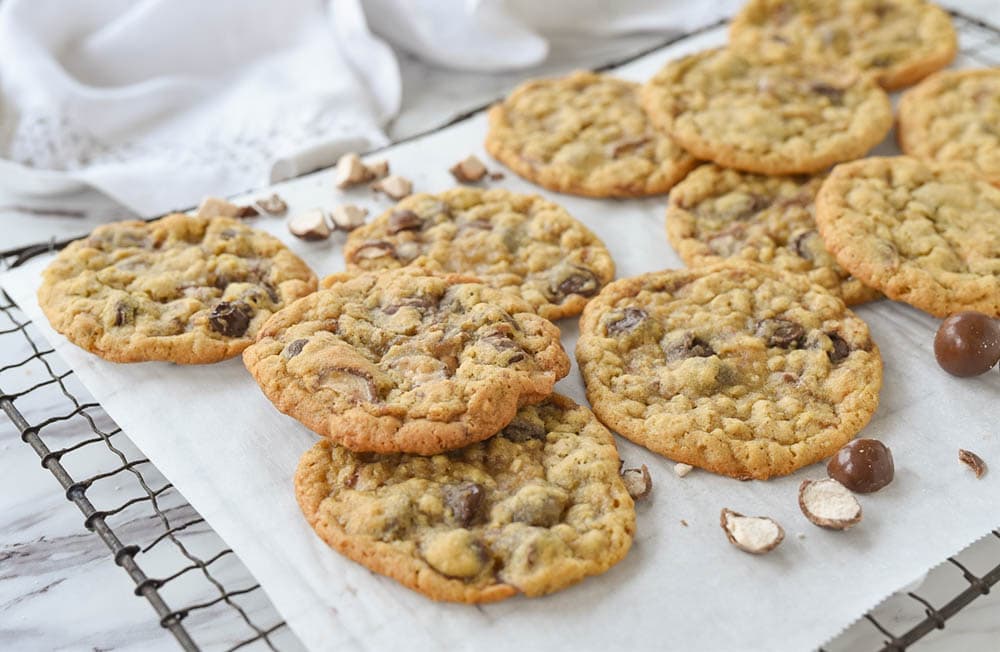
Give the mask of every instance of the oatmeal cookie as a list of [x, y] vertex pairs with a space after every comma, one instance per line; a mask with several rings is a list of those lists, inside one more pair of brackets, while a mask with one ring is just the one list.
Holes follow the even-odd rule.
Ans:
[[607, 249], [597, 236], [559, 206], [536, 195], [517, 194], [506, 190], [459, 187], [436, 195], [420, 194], [409, 197], [373, 221], [350, 234], [344, 250], [348, 271], [372, 271], [414, 266], [434, 271], [474, 275], [485, 283], [522, 297], [539, 315], [553, 320], [578, 314], [589, 299], [614, 277], [614, 264]]
[[866, 284], [883, 292], [887, 297], [907, 303], [941, 318], [965, 310], [975, 310], [1000, 318], [1000, 190], [987, 182], [966, 164], [928, 162], [905, 156], [869, 158], [838, 166], [825, 181], [817, 197], [817, 224], [827, 246], [842, 266]]
[[797, 62], [757, 63], [725, 48], [697, 53], [669, 63], [642, 88], [642, 104], [655, 124], [671, 135], [675, 141], [697, 157], [710, 160], [722, 166], [771, 175], [821, 172], [833, 164], [862, 156], [883, 139], [892, 126], [891, 104], [885, 92], [871, 79], [846, 66], [817, 66]]
[[920, 158], [944, 162], [959, 161], [970, 163], [993, 184], [1000, 186], [1000, 68], [978, 70], [943, 71], [930, 77], [903, 95], [899, 105], [897, 137], [901, 148], [906, 154]]
[[637, 197], [665, 193], [697, 164], [696, 160], [664, 134], [655, 130], [639, 104], [639, 84], [608, 75], [579, 71], [563, 78], [532, 80], [523, 84], [490, 110], [486, 149], [498, 160], [526, 179], [554, 191], [594, 197]]
[[509, 423], [520, 406], [540, 402], [550, 395], [555, 382], [567, 374], [570, 366], [556, 326], [531, 312], [531, 305], [516, 297], [461, 276], [434, 276], [417, 268], [350, 277], [288, 306], [265, 323], [255, 343], [244, 352], [244, 362], [268, 398], [280, 409], [316, 432], [358, 452], [435, 454], [488, 438]]
[[444, 455], [431, 456], [359, 454], [327, 441], [318, 443], [302, 457], [295, 479], [297, 499], [308, 522], [325, 542], [347, 557], [436, 600], [476, 603], [500, 600], [521, 593], [531, 597], [551, 593], [606, 570], [626, 556], [635, 531], [634, 505], [618, 474], [619, 459], [612, 435], [586, 409], [558, 395], [541, 404], [522, 408], [515, 419], [497, 436]]
[[948, 13], [925, 0], [750, 0], [732, 21], [730, 31], [730, 46], [751, 56], [771, 61], [795, 58], [815, 64], [846, 63], [874, 76], [886, 90], [895, 90], [914, 84], [929, 74], [946, 67], [955, 57], [957, 50], [957, 36]]
[[748, 262], [729, 261], [712, 266], [656, 272], [611, 283], [587, 306], [582, 317], [576, 355], [595, 414], [612, 430], [670, 459], [741, 479], [762, 479], [787, 474], [831, 455], [865, 426], [876, 409], [882, 376], [882, 359], [865, 323], [847, 308], [842, 301], [803, 276]]
[[741, 172], [708, 164], [695, 170], [671, 192], [666, 220], [668, 239], [688, 266], [711, 264], [730, 258], [760, 262], [788, 271], [804, 274], [813, 282], [824, 287], [843, 299], [849, 306], [878, 298], [879, 293], [865, 286], [842, 268], [826, 250], [815, 224], [815, 196], [823, 180], [822, 175], [802, 177], [795, 176], [771, 177]]
[[316, 289], [317, 279], [310, 269], [275, 237], [227, 217], [203, 217], [175, 214], [151, 222], [127, 221], [99, 226], [90, 236], [74, 242], [58, 254], [43, 274], [43, 282], [38, 292], [39, 303], [54, 329], [84, 349], [114, 362], [165, 361], [186, 364], [212, 363], [240, 354], [253, 340], [262, 324], [271, 314]]

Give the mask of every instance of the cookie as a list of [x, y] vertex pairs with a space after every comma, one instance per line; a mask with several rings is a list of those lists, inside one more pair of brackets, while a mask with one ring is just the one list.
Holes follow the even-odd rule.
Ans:
[[489, 126], [485, 146], [492, 156], [524, 178], [553, 191], [595, 197], [637, 197], [665, 193], [694, 167], [697, 161], [665, 135], [655, 130], [638, 103], [639, 84], [606, 75], [579, 71], [563, 78], [532, 80], [521, 85], [489, 111]]
[[798, 59], [815, 64], [845, 63], [872, 75], [886, 90], [895, 90], [914, 84], [926, 76], [947, 66], [957, 54], [957, 37], [950, 18], [943, 9], [922, 0], [851, 0], [846, 2], [825, 0], [750, 0], [730, 24], [730, 45], [748, 55], [768, 61]]
[[435, 454], [491, 437], [512, 420], [520, 406], [540, 402], [551, 394], [555, 382], [569, 372], [569, 360], [561, 345], [559, 328], [531, 312], [531, 306], [517, 297], [460, 276], [432, 276], [417, 268], [376, 274], [363, 274], [344, 280], [296, 302], [274, 315], [263, 327], [256, 342], [244, 352], [244, 362], [268, 398], [280, 409], [316, 432], [359, 452]]
[[909, 157], [868, 158], [836, 167], [824, 183], [817, 197], [817, 224], [827, 246], [839, 263], [856, 277], [891, 298], [908, 303], [935, 316], [943, 317], [968, 309], [1000, 317], [1000, 190], [978, 176], [973, 168], [964, 164], [928, 162]]
[[877, 407], [882, 375], [882, 359], [866, 325], [836, 297], [802, 276], [754, 263], [730, 260], [713, 266], [656, 272], [611, 283], [589, 304], [582, 315], [576, 355], [594, 413], [612, 430], [665, 457], [732, 477], [762, 479], [784, 475], [830, 456], [865, 426]]
[[614, 277], [614, 264], [604, 244], [588, 229], [559, 206], [536, 195], [523, 195], [500, 189], [488, 190], [460, 187], [436, 195], [420, 194], [409, 197], [367, 225], [352, 231], [343, 250], [349, 271], [369, 271], [395, 269], [409, 265], [422, 267], [433, 271], [474, 275], [485, 283], [523, 297], [539, 315], [553, 320], [578, 314], [589, 299]]
[[815, 66], [798, 62], [756, 63], [728, 49], [717, 49], [694, 54], [669, 63], [642, 88], [642, 104], [655, 124], [670, 134], [674, 140], [698, 158], [710, 160], [722, 166], [770, 175], [816, 173], [834, 164], [862, 156], [883, 139], [893, 125], [889, 98], [872, 79], [844, 66]]
[[945, 162], [958, 161], [970, 163], [994, 185], [1000, 185], [1000, 68], [979, 70], [943, 71], [930, 77], [903, 95], [899, 104], [897, 137], [901, 148], [906, 154], [920, 158]]
[[303, 454], [295, 478], [297, 500], [308, 522], [327, 544], [351, 559], [433, 599], [470, 603], [492, 602], [518, 594], [537, 596], [564, 589], [587, 576], [602, 573], [626, 556], [636, 528], [633, 502], [618, 475], [619, 459], [612, 436], [586, 408], [555, 395], [542, 404], [522, 408], [513, 422], [497, 436], [444, 455], [431, 456], [357, 454], [324, 440]]
[[666, 220], [668, 239], [686, 264], [692, 266], [716, 263], [728, 258], [761, 262], [786, 271], [800, 273], [842, 298], [849, 306], [878, 298], [879, 293], [865, 286], [843, 269], [827, 251], [815, 225], [815, 198], [824, 176], [798, 177], [771, 177], [736, 171], [709, 164], [698, 168], [671, 192]]
[[89, 236], [70, 244], [48, 265], [37, 297], [52, 327], [80, 347], [113, 362], [168, 361], [184, 364], [212, 363], [237, 355], [250, 345], [264, 321], [276, 311], [315, 290], [318, 282], [309, 267], [275, 238], [229, 217], [202, 217], [174, 214], [151, 222], [127, 221], [100, 226]]

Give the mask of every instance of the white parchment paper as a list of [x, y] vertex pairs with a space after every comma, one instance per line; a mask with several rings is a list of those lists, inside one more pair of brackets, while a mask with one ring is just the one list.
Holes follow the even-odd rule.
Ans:
[[[682, 480], [672, 473], [672, 463], [619, 438], [620, 454], [630, 465], [647, 463], [655, 481], [652, 500], [638, 507], [638, 536], [628, 557], [608, 573], [541, 600], [516, 599], [481, 607], [434, 603], [337, 555], [320, 541], [302, 519], [293, 496], [292, 477], [299, 457], [315, 440], [315, 435], [271, 407], [238, 359], [215, 365], [185, 367], [159, 363], [114, 365], [78, 349], [50, 330], [35, 301], [40, 271], [50, 260], [42, 257], [0, 278], [0, 283], [36, 323], [111, 416], [245, 562], [303, 642], [312, 650], [520, 650], [553, 649], [806, 650], [821, 645], [886, 596], [1000, 523], [1000, 435], [997, 431], [1000, 372], [973, 379], [954, 379], [936, 367], [931, 344], [938, 321], [904, 305], [883, 301], [859, 308], [884, 356], [885, 377], [879, 410], [863, 434], [881, 439], [893, 449], [896, 480], [880, 493], [861, 497], [865, 520], [849, 532], [828, 532], [806, 522], [796, 503], [800, 480], [826, 476], [822, 464], [770, 482], [739, 482], [697, 470]], [[619, 278], [681, 264], [664, 237], [664, 198], [636, 201], [599, 201], [544, 193], [562, 204], [603, 238], [617, 262]], [[438, 191], [454, 185], [446, 167], [473, 151], [481, 155], [486, 119], [481, 114], [455, 127], [387, 151], [393, 170], [412, 178], [418, 191]], [[721, 508], [775, 517], [787, 531], [785, 543], [767, 556], [753, 557], [730, 546], [718, 524]], [[327, 171], [278, 187], [293, 212], [346, 200], [365, 204], [376, 214], [390, 205], [363, 188], [339, 196]], [[341, 239], [306, 244], [289, 236], [281, 220], [261, 218], [254, 223], [282, 238], [321, 275], [342, 269]], [[724, 40], [721, 30], [630, 64], [621, 74], [639, 80], [646, 78], [668, 59]], [[977, 452], [996, 469], [979, 480], [956, 459], [959, 447]], [[583, 403], [583, 386], [576, 366], [557, 389]], [[565, 348], [572, 354], [577, 335], [576, 320], [560, 321]], [[500, 185], [524, 192], [540, 191], [510, 174]], [[877, 151], [895, 151], [889, 142]]]

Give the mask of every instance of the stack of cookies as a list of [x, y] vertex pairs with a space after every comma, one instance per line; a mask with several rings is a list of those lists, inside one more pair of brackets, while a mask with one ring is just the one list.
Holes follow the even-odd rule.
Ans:
[[327, 287], [273, 315], [244, 355], [246, 365], [272, 403], [325, 438], [304, 455], [296, 475], [296, 494], [307, 520], [327, 543], [349, 557], [435, 599], [469, 602], [497, 601], [520, 592], [530, 596], [548, 593], [605, 570], [625, 556], [635, 528], [634, 505], [618, 473], [619, 461], [614, 439], [589, 410], [553, 393], [554, 383], [568, 373], [570, 363], [561, 345], [559, 329], [514, 292], [488, 286], [476, 278], [409, 268], [328, 278]]
[[326, 438], [303, 456], [296, 478], [296, 493], [307, 520], [328, 544], [353, 559], [435, 599], [484, 603], [520, 593], [531, 596], [549, 593], [606, 570], [626, 555], [636, 526], [633, 502], [619, 475], [620, 462], [613, 437], [588, 409], [553, 393], [554, 383], [570, 371], [554, 319], [575, 315], [614, 275], [614, 264], [601, 240], [559, 206], [542, 198], [493, 189], [458, 188], [435, 195], [415, 194], [349, 235], [344, 252], [348, 271], [325, 278], [321, 290], [272, 317], [243, 357], [247, 367], [276, 406]]

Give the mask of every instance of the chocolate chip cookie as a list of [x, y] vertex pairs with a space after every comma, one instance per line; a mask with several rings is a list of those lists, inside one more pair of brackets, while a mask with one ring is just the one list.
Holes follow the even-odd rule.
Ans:
[[352, 232], [345, 246], [344, 253], [349, 271], [368, 271], [394, 269], [410, 265], [434, 271], [471, 274], [490, 285], [520, 296], [540, 315], [551, 320], [578, 314], [589, 299], [614, 277], [614, 264], [604, 244], [588, 229], [559, 206], [536, 195], [523, 195], [503, 190], [460, 187], [436, 195], [420, 194], [409, 197], [367, 225]]
[[561, 345], [559, 328], [531, 312], [531, 306], [520, 298], [460, 276], [434, 276], [416, 268], [347, 278], [290, 305], [267, 321], [254, 344], [244, 352], [244, 362], [268, 398], [280, 409], [316, 432], [355, 451], [385, 453], [402, 452], [431, 455], [479, 441], [495, 434], [513, 419], [519, 406], [540, 402], [551, 394], [555, 382], [569, 372], [569, 360]]
[[877, 405], [882, 376], [882, 359], [865, 323], [844, 306], [843, 301], [801, 276], [750, 262], [729, 261], [712, 266], [656, 272], [611, 283], [587, 307], [582, 315], [576, 355], [595, 414], [611, 429], [663, 456], [732, 477], [762, 479], [787, 474], [833, 454], [868, 422]]
[[304, 454], [295, 477], [297, 500], [308, 522], [325, 542], [347, 557], [436, 600], [476, 603], [500, 600], [521, 593], [531, 597], [551, 593], [606, 570], [626, 556], [636, 527], [633, 503], [618, 474], [619, 459], [612, 436], [587, 409], [555, 395], [542, 404], [522, 408], [515, 419], [497, 436], [444, 455], [433, 456], [358, 454], [324, 440]]
[[771, 177], [742, 172], [708, 164], [698, 168], [671, 191], [666, 221], [668, 238], [685, 263], [691, 266], [710, 264], [729, 258], [760, 262], [788, 271], [800, 273], [842, 298], [849, 305], [876, 299], [880, 293], [865, 286], [842, 268], [826, 250], [815, 224], [815, 196], [823, 180], [823, 176], [799, 176]]
[[832, 164], [860, 157], [882, 140], [893, 124], [889, 96], [871, 79], [848, 67], [808, 65], [796, 61], [757, 63], [725, 48], [694, 54], [669, 63], [642, 88], [642, 104], [655, 124], [696, 157], [710, 160], [722, 166], [771, 175], [821, 172]]
[[899, 105], [897, 136], [900, 146], [905, 153], [919, 158], [941, 161], [963, 161], [972, 164], [994, 185], [1000, 185], [1000, 68], [979, 70], [943, 71], [930, 77], [903, 95]]
[[127, 221], [100, 226], [89, 236], [68, 245], [47, 267], [38, 293], [39, 303], [53, 327], [76, 345], [114, 362], [167, 361], [185, 364], [212, 363], [237, 355], [250, 345], [262, 324], [272, 313], [316, 289], [317, 281], [311, 270], [276, 238], [228, 217], [198, 217], [176, 214], [151, 222]]
[[697, 164], [696, 160], [665, 135], [655, 130], [638, 103], [639, 85], [607, 75], [578, 71], [564, 78], [531, 80], [514, 90], [509, 97], [490, 110], [486, 149], [498, 160], [526, 179], [554, 191], [594, 197], [636, 197], [664, 193]]
[[750, 0], [731, 23], [730, 38], [731, 46], [753, 57], [774, 61], [795, 58], [816, 64], [845, 63], [873, 75], [886, 90], [895, 90], [915, 83], [929, 74], [945, 67], [953, 60], [957, 50], [957, 37], [948, 14], [936, 6], [922, 0], [852, 0], [847, 2], [824, 0]]
[[903, 156], [865, 159], [836, 167], [824, 183], [817, 197], [817, 224], [829, 250], [843, 267], [866, 284], [896, 300], [900, 300], [941, 318], [963, 310], [973, 310], [1000, 317], [1000, 190], [981, 178], [972, 167], [958, 163], [934, 163]]

